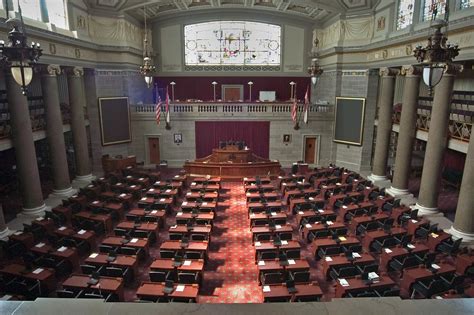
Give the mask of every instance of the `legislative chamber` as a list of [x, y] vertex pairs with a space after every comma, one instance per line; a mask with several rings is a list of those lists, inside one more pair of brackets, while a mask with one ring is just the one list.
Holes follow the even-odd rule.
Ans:
[[0, 314], [178, 314], [294, 314], [472, 314], [474, 309], [474, 143], [472, 139], [474, 102], [474, 0], [431, 1], [399, 0], [370, 1], [288, 0], [197, 0], [175, 1], [137, 0], [0, 0]]

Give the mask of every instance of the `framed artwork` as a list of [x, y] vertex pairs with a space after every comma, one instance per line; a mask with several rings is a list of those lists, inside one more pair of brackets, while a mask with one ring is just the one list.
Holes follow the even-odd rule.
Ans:
[[345, 144], [361, 146], [363, 133], [365, 112], [365, 98], [343, 97], [336, 97], [335, 115], [334, 138], [332, 141]]
[[177, 133], [175, 134], [174, 135], [174, 143], [178, 144], [182, 143], [182, 135], [181, 133]]
[[[128, 99], [127, 97], [109, 97], [107, 98], [99, 98], [99, 113], [101, 134], [102, 146], [131, 142], [131, 132], [130, 113]], [[120, 129], [116, 127], [120, 125]]]
[[291, 141], [291, 135], [289, 134], [284, 134], [283, 137], [283, 143], [290, 143]]

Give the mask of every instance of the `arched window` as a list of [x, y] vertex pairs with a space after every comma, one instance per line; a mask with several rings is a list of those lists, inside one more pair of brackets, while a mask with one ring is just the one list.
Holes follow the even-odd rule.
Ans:
[[446, 0], [425, 0], [423, 9], [423, 13], [422, 20], [425, 21], [430, 21], [430, 20], [438, 18], [439, 19], [443, 19], [444, 17], [445, 12]]
[[398, 9], [397, 26], [397, 30], [406, 28], [407, 27], [413, 23], [413, 16], [415, 0], [400, 0]]
[[277, 25], [253, 22], [239, 21], [220, 21], [218, 22], [210, 22], [186, 25], [184, 29], [185, 41], [185, 65], [279, 65], [281, 52], [281, 27]]

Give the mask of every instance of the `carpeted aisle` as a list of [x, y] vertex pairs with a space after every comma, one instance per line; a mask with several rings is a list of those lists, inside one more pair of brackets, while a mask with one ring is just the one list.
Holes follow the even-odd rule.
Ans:
[[210, 244], [209, 259], [204, 273], [204, 277], [198, 303], [260, 303], [264, 300], [257, 279], [257, 269], [255, 263], [245, 197], [242, 182], [222, 183], [223, 193], [227, 197], [219, 204], [219, 208], [214, 221], [214, 226]]

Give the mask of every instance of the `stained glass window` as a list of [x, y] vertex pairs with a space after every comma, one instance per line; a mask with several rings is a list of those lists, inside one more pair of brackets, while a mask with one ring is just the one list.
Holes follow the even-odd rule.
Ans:
[[474, 0], [460, 0], [460, 7], [461, 9], [465, 9], [470, 7], [474, 7]]
[[414, 4], [415, 0], [400, 0], [398, 10], [397, 29], [402, 29], [407, 27], [413, 23], [413, 18]]
[[429, 21], [433, 19], [444, 19], [446, 0], [425, 0], [423, 11], [423, 21]]
[[184, 27], [185, 41], [185, 65], [279, 65], [281, 53], [281, 27], [277, 25], [253, 22], [239, 21], [220, 21], [218, 22], [210, 22], [188, 25]]

